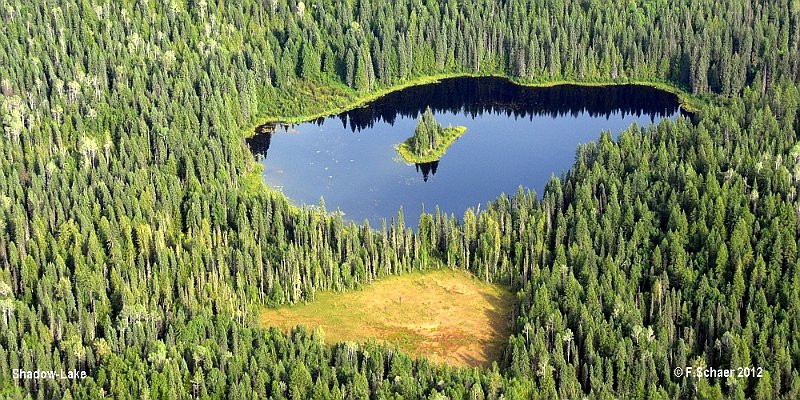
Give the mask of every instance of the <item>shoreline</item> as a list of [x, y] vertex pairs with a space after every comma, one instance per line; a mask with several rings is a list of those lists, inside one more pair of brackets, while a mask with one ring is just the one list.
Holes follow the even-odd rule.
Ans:
[[307, 122], [359, 108], [390, 94], [411, 87], [438, 83], [443, 80], [457, 78], [497, 78], [504, 79], [519, 86], [533, 88], [545, 88], [566, 85], [589, 87], [632, 86], [642, 86], [657, 89], [675, 95], [681, 108], [685, 111], [693, 114], [701, 111], [705, 101], [684, 91], [671, 83], [659, 81], [640, 81], [636, 80], [624, 81], [583, 81], [564, 79], [538, 82], [532, 81], [525, 81], [499, 74], [463, 73], [447, 73], [443, 74], [429, 75], [410, 79], [404, 82], [371, 91], [356, 97], [347, 104], [329, 108], [318, 112], [300, 115], [282, 115], [259, 118], [257, 123], [250, 125], [244, 136], [244, 138], [254, 136], [256, 128], [269, 123], [277, 123], [294, 124]]
[[[582, 81], [566, 79], [544, 81], [540, 82], [530, 81], [523, 81], [500, 74], [494, 73], [447, 73], [428, 75], [412, 78], [402, 82], [368, 92], [360, 96], [352, 89], [352, 94], [356, 96], [346, 104], [328, 108], [318, 112], [301, 115], [281, 116], [273, 116], [261, 118], [255, 118], [257, 122], [249, 125], [241, 135], [243, 139], [255, 136], [257, 128], [269, 123], [277, 123], [294, 124], [306, 122], [362, 107], [387, 95], [407, 88], [429, 84], [434, 84], [446, 79], [470, 77], [475, 78], [491, 77], [505, 79], [519, 86], [534, 88], [544, 88], [565, 85], [569, 85], [589, 87], [604, 87], [626, 85], [649, 87], [667, 92], [676, 96], [681, 109], [692, 114], [696, 114], [702, 111], [707, 101], [689, 93], [671, 83], [660, 81], [648, 81], [628, 80]], [[244, 184], [242, 188], [250, 194], [278, 195], [285, 199], [293, 209], [300, 210], [301, 207], [294, 204], [288, 200], [282, 192], [267, 185], [261, 178], [264, 166], [251, 157], [248, 170], [242, 173], [241, 178]]]

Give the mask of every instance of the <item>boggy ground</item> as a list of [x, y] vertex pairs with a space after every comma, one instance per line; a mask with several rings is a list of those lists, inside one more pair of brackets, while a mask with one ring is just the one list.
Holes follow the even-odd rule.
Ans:
[[482, 282], [465, 272], [443, 269], [429, 272], [390, 277], [374, 282], [360, 290], [342, 293], [325, 292], [318, 294], [316, 300], [306, 304], [263, 310], [260, 316], [262, 326], [266, 328], [272, 326], [287, 330], [297, 325], [303, 325], [311, 329], [321, 325], [328, 343], [348, 341], [365, 342], [371, 339], [397, 345], [402, 350], [418, 357], [427, 357], [430, 361], [458, 366], [486, 366], [500, 357], [509, 334], [509, 315], [514, 297], [503, 288]]

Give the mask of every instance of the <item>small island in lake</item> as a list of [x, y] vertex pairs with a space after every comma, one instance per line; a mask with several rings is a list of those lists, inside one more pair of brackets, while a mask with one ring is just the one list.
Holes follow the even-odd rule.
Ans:
[[466, 128], [462, 126], [456, 127], [449, 126], [446, 128], [436, 121], [429, 106], [421, 117], [415, 130], [414, 135], [396, 147], [398, 152], [405, 161], [409, 163], [428, 163], [439, 160], [445, 153], [448, 147], [457, 139], [466, 132]]

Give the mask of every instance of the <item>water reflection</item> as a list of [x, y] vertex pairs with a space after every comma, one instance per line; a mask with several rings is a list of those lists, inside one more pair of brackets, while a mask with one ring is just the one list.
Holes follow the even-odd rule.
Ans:
[[245, 139], [257, 161], [261, 161], [267, 157], [268, 151], [271, 143], [272, 137], [276, 124], [272, 123], [260, 126], [256, 131], [256, 134], [250, 137]]
[[416, 171], [422, 174], [424, 182], [427, 182], [430, 176], [432, 176], [436, 174], [439, 163], [439, 160], [427, 163], [419, 163], [415, 164]]
[[[563, 85], [539, 88], [519, 86], [505, 79], [489, 77], [485, 78], [452, 78], [433, 84], [413, 87], [392, 93], [363, 107], [341, 113], [336, 116], [345, 128], [349, 126], [352, 131], [359, 131], [373, 127], [376, 122], [383, 121], [393, 125], [398, 116], [417, 119], [428, 105], [437, 113], [447, 112], [455, 114], [463, 113], [473, 118], [482, 117], [485, 113], [504, 114], [509, 117], [531, 119], [535, 116], [549, 116], [554, 118], [568, 116], [576, 117], [583, 114], [593, 117], [609, 117], [613, 114], [656, 117], [661, 118], [675, 114], [679, 110], [676, 95], [649, 87], [638, 85], [592, 86]], [[321, 125], [325, 118], [314, 121]]]
[[[645, 86], [584, 87], [568, 85], [545, 88], [521, 87], [501, 78], [456, 78], [429, 85], [413, 87], [392, 93], [363, 107], [309, 122], [295, 125], [271, 124], [260, 127], [247, 142], [255, 156], [264, 166], [263, 178], [271, 186], [282, 187], [285, 194], [297, 204], [317, 204], [322, 196], [330, 209], [341, 209], [348, 219], [360, 222], [367, 218], [376, 227], [381, 218], [394, 216], [402, 206], [411, 226], [421, 210], [439, 205], [443, 211], [460, 215], [468, 208], [493, 199], [502, 193], [514, 193], [520, 185], [540, 191], [552, 175], [558, 176], [573, 164], [576, 146], [594, 139], [605, 129], [615, 134], [632, 124], [646, 125], [664, 118], [675, 118], [681, 112], [675, 95]], [[447, 154], [439, 161], [411, 166], [399, 161], [394, 146], [413, 134], [417, 120], [428, 105], [442, 125], [466, 126], [468, 131], [448, 149]]]

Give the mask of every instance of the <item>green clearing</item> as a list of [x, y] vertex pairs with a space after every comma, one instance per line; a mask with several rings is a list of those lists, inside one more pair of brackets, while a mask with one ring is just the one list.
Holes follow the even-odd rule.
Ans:
[[322, 327], [327, 342], [343, 342], [348, 341], [365, 342], [371, 340], [397, 345], [400, 349], [417, 357], [425, 357], [434, 362], [460, 366], [487, 366], [500, 357], [510, 332], [508, 323], [513, 297], [506, 289], [480, 281], [465, 271], [443, 269], [423, 273], [419, 272], [385, 278], [370, 284], [360, 290], [341, 293], [325, 292], [318, 294], [315, 301], [298, 305], [264, 309], [260, 315], [261, 325], [266, 328], [274, 326], [286, 331], [300, 324], [312, 329]]

